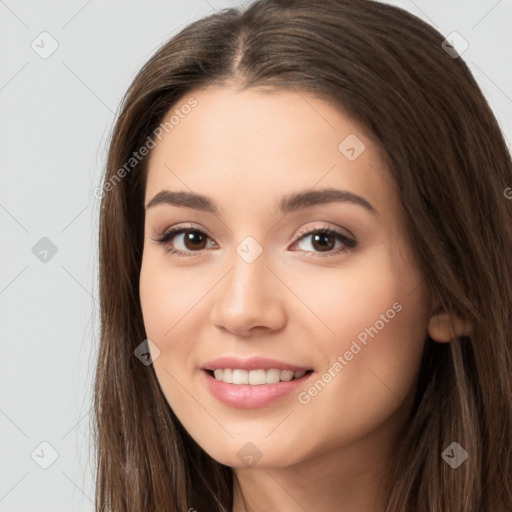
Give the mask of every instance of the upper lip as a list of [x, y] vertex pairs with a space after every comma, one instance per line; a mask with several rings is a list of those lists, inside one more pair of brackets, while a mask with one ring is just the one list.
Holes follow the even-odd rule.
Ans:
[[226, 356], [209, 361], [203, 365], [203, 369], [207, 370], [224, 369], [242, 369], [250, 371], [250, 370], [265, 369], [275, 369], [297, 371], [305, 370], [304, 371], [310, 370], [310, 368], [300, 366], [268, 358], [258, 357], [254, 357], [243, 359]]

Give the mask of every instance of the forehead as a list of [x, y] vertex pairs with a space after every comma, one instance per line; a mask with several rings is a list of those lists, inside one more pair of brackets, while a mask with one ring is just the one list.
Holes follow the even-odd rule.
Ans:
[[[212, 86], [206, 89], [192, 91], [175, 104], [164, 117], [164, 123], [173, 116], [172, 122], [163, 133], [150, 157], [146, 190], [146, 201], [162, 189], [185, 190], [218, 197], [220, 201], [234, 205], [239, 201], [241, 206], [254, 202], [272, 201], [286, 193], [307, 189], [333, 187], [342, 188], [367, 198], [378, 211], [389, 210], [397, 201], [389, 173], [385, 167], [381, 148], [369, 137], [360, 125], [329, 102], [303, 92], [274, 89], [248, 89], [243, 91], [227, 86]], [[194, 108], [185, 107], [194, 103]]]

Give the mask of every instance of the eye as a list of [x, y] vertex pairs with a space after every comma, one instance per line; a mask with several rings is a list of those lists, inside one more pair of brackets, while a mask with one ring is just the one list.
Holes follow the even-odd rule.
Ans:
[[[338, 231], [328, 227], [322, 226], [299, 234], [299, 239], [292, 245], [299, 245], [299, 250], [321, 257], [334, 256], [345, 252], [355, 247], [357, 243], [357, 241]], [[187, 226], [179, 225], [169, 229], [157, 236], [154, 241], [164, 246], [166, 251], [179, 257], [191, 257], [208, 248], [214, 247], [218, 247], [205, 232], [192, 226]], [[304, 243], [308, 238], [312, 238], [309, 243]], [[208, 241], [211, 241], [211, 245], [207, 247]], [[174, 247], [178, 244], [178, 248]]]
[[[167, 230], [154, 239], [156, 242], [164, 246], [167, 252], [174, 254], [179, 257], [190, 257], [195, 255], [194, 252], [199, 252], [207, 248], [205, 245], [209, 238], [205, 232], [192, 226], [176, 226]], [[212, 246], [216, 246], [216, 242], [212, 242]], [[177, 249], [172, 245], [179, 245]]]
[[[298, 235], [301, 237], [293, 244], [302, 245], [299, 249], [308, 252], [312, 252], [314, 256], [324, 257], [337, 255], [345, 252], [357, 246], [357, 241], [336, 230], [326, 227], [319, 227]], [[309, 242], [303, 244], [303, 242], [310, 238]], [[312, 247], [313, 251], [307, 249]], [[337, 241], [338, 245], [336, 246]]]

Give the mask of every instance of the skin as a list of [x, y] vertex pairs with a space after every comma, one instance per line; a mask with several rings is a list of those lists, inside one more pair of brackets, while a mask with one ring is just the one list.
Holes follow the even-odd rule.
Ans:
[[[161, 351], [152, 364], [169, 404], [192, 437], [211, 457], [235, 470], [234, 512], [275, 510], [319, 512], [332, 509], [347, 512], [384, 510], [390, 461], [400, 441], [412, 400], [428, 328], [433, 322], [431, 303], [405, 229], [399, 198], [380, 149], [356, 122], [325, 100], [294, 91], [238, 90], [229, 84], [190, 93], [199, 104], [163, 137], [149, 156], [145, 205], [161, 190], [190, 191], [209, 196], [219, 208], [219, 215], [165, 203], [146, 209], [144, 247], [139, 291], [147, 336]], [[347, 351], [358, 334], [374, 324], [396, 302], [403, 307], [308, 404], [299, 403], [295, 392], [264, 408], [244, 409], [227, 406], [211, 395], [199, 370], [206, 361], [229, 354], [243, 358], [260, 355], [315, 369], [315, 381]], [[312, 206], [283, 216], [273, 207], [281, 197], [297, 191], [328, 188], [346, 189], [365, 198], [378, 211], [375, 215], [355, 203], [334, 203]], [[339, 241], [326, 258], [310, 234], [300, 241], [299, 230], [329, 227], [356, 238], [357, 246], [335, 255]], [[166, 245], [195, 255], [179, 258], [153, 239], [166, 229], [184, 222], [208, 235], [203, 250], [185, 244], [183, 235], [177, 235]], [[264, 250], [250, 265], [235, 250], [246, 236], [253, 236]], [[355, 134], [367, 148], [352, 162], [337, 148], [349, 134]], [[236, 455], [250, 441], [262, 455], [255, 466], [246, 465]], [[298, 391], [308, 391], [311, 380]]]

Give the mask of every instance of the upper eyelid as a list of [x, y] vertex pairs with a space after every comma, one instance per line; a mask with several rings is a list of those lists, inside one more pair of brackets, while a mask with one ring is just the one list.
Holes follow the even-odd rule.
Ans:
[[[347, 238], [357, 239], [347, 228], [338, 227], [340, 226], [333, 227], [332, 223], [327, 222], [329, 221], [323, 221], [326, 222], [322, 225], [317, 225], [316, 223], [313, 227], [303, 228], [299, 229], [297, 236], [299, 238], [317, 231], [328, 230], [334, 231], [343, 236]], [[321, 222], [320, 220], [316, 222]], [[344, 233], [344, 231], [348, 233]]]
[[162, 238], [166, 236], [171, 234], [175, 236], [182, 233], [187, 230], [200, 232], [204, 234], [213, 241], [214, 237], [210, 235], [208, 231], [203, 228], [192, 225], [184, 225], [178, 224], [157, 233], [157, 238]]

